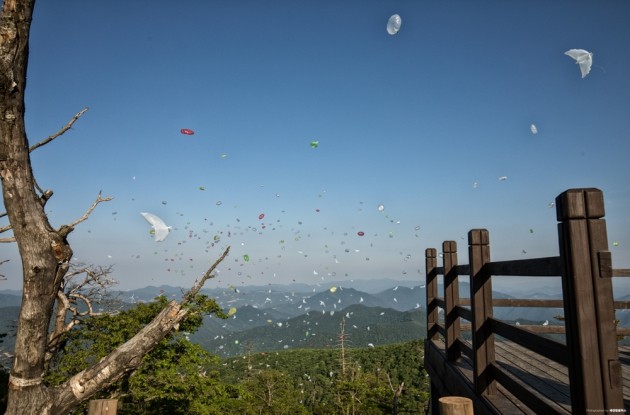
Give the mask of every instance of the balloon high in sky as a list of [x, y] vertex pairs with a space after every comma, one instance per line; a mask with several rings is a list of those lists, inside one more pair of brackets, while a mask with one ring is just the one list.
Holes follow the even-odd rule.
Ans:
[[394, 14], [388, 19], [387, 26], [387, 30], [388, 34], [393, 35], [397, 34], [401, 27], [402, 22], [401, 18], [398, 14]]

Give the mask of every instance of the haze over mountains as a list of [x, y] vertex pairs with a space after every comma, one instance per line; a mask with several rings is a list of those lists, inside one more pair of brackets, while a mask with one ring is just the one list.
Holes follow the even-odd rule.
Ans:
[[[341, 282], [316, 285], [298, 284], [236, 287], [207, 289], [201, 291], [217, 301], [225, 310], [235, 307], [236, 313], [226, 320], [206, 316], [203, 327], [189, 337], [211, 352], [221, 356], [243, 355], [249, 352], [266, 352], [292, 348], [323, 348], [336, 347], [340, 340], [341, 325], [343, 320], [344, 339], [348, 347], [367, 347], [424, 338], [426, 334], [426, 290], [423, 284], [412, 286], [408, 281], [381, 280]], [[0, 344], [0, 352], [11, 352], [21, 296], [18, 291], [0, 290], [0, 333], [9, 333]], [[497, 318], [527, 324], [542, 324], [546, 319], [552, 324], [563, 324], [553, 317], [564, 314], [563, 309], [495, 307], [494, 313]], [[149, 286], [140, 289], [116, 292], [120, 308], [131, 307], [134, 303], [150, 301], [160, 295], [179, 300], [186, 290], [180, 287], [166, 286]], [[529, 289], [514, 296], [494, 290], [494, 298], [534, 298], [561, 299], [561, 291], [547, 288], [541, 290]], [[630, 312], [624, 310], [616, 312], [621, 326], [630, 327]], [[468, 282], [460, 282], [460, 295], [465, 298], [469, 290]], [[626, 300], [628, 295], [617, 299]]]

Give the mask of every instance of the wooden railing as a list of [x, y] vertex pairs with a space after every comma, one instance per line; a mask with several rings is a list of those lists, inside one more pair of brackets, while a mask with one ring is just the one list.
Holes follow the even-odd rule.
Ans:
[[[630, 308], [630, 302], [613, 302], [612, 276], [630, 277], [630, 270], [613, 270], [611, 256], [608, 248], [602, 191], [595, 189], [571, 189], [556, 197], [560, 252], [560, 256], [497, 262], [491, 262], [489, 234], [486, 229], [473, 229], [468, 234], [468, 264], [459, 266], [456, 241], [447, 241], [442, 244], [443, 265], [438, 268], [436, 248], [426, 249], [427, 341], [437, 340], [440, 333], [444, 338], [446, 360], [455, 361], [464, 353], [473, 363], [473, 381], [475, 393], [482, 396], [495, 394], [497, 382], [539, 414], [553, 412], [547, 403], [517, 382], [495, 362], [494, 335], [500, 336], [567, 367], [569, 374], [572, 413], [618, 410], [623, 407], [621, 368], [618, 357], [617, 334], [628, 334], [630, 330], [616, 328], [614, 308]], [[492, 299], [492, 276], [562, 277], [563, 300]], [[509, 324], [493, 317], [493, 306], [506, 307], [564, 307], [565, 326], [518, 326]], [[459, 292], [459, 275], [468, 275], [470, 279], [470, 294], [469, 299], [461, 298]], [[472, 348], [461, 338], [462, 325], [461, 318], [470, 322]], [[536, 333], [562, 332], [566, 333], [566, 345]], [[438, 297], [438, 275], [443, 275], [444, 297]], [[438, 317], [438, 306], [444, 309], [444, 325], [440, 324]]]

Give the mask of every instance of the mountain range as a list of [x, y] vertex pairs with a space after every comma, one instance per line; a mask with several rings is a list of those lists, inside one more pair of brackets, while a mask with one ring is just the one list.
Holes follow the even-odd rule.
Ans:
[[[230, 356], [248, 351], [264, 352], [290, 348], [320, 348], [333, 347], [340, 341], [341, 325], [343, 320], [349, 347], [364, 347], [424, 338], [426, 334], [426, 290], [424, 286], [411, 286], [409, 282], [384, 279], [372, 281], [331, 282], [325, 286], [301, 284], [233, 287], [205, 289], [201, 292], [214, 299], [225, 310], [235, 308], [237, 312], [225, 320], [207, 316], [200, 330], [190, 335], [190, 339], [201, 344], [206, 349], [219, 355]], [[0, 333], [9, 333], [0, 344], [0, 353], [12, 351], [21, 295], [18, 291], [0, 290]], [[525, 324], [540, 324], [546, 320], [553, 324], [563, 324], [553, 317], [565, 314], [562, 308], [520, 308], [495, 307], [494, 314], [498, 319]], [[179, 300], [185, 292], [183, 288], [163, 285], [158, 287], [150, 286], [135, 290], [113, 292], [120, 302], [120, 308], [132, 307], [134, 303], [150, 301], [160, 295]], [[493, 291], [494, 298], [522, 298], [561, 299], [561, 293], [554, 289], [530, 289], [517, 297], [498, 291]], [[617, 316], [622, 327], [630, 327], [630, 313], [619, 309]], [[460, 293], [464, 298], [469, 291], [468, 282], [460, 282]]]

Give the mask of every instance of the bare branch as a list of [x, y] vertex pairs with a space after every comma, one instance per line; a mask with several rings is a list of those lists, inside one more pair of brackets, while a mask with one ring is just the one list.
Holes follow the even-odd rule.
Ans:
[[390, 375], [387, 371], [386, 374], [389, 386], [392, 392], [395, 392], [395, 389], [392, 383]]
[[7, 225], [3, 227], [0, 227], [0, 233], [2, 233], [13, 228], [12, 227], [11, 225]]
[[47, 144], [55, 139], [60, 136], [72, 127], [72, 125], [89, 109], [86, 107], [77, 113], [70, 121], [70, 122], [63, 127], [56, 133], [43, 140], [36, 144], [35, 144], [29, 148], [29, 153], [40, 147]]
[[77, 293], [71, 293], [68, 297], [75, 299], [80, 299], [84, 303], [88, 310], [81, 312], [75, 307], [71, 307], [70, 309], [75, 316], [87, 316], [85, 315], [94, 316], [99, 316], [105, 314], [101, 312], [94, 312], [93, 308], [92, 301], [88, 296]]
[[52, 196], [53, 195], [53, 191], [49, 189], [45, 190], [47, 191], [42, 191], [42, 189], [38, 186], [36, 182], [35, 183], [35, 184], [40, 192], [41, 194], [40, 198], [40, 202], [44, 207], [47, 202]]
[[[45, 364], [47, 368], [52, 358], [58, 351], [62, 344], [65, 334], [82, 322], [82, 317], [91, 316], [99, 316], [106, 313], [94, 311], [94, 304], [99, 304], [112, 298], [108, 290], [118, 282], [114, 279], [107, 276], [112, 273], [112, 266], [105, 267], [81, 264], [72, 264], [72, 270], [66, 274], [57, 294], [56, 310], [53, 329], [49, 335], [45, 358]], [[85, 311], [81, 311], [76, 301], [81, 301], [85, 306]]]
[[112, 197], [101, 197], [102, 192], [100, 190], [95, 201], [86, 212], [84, 215], [74, 222], [69, 225], [68, 225], [71, 229], [72, 228], [78, 224], [88, 219], [89, 216], [100, 203], [110, 201], [114, 198]]
[[64, 293], [62, 287], [57, 293], [57, 308], [54, 320], [54, 327], [48, 338], [45, 355], [45, 367], [47, 371], [51, 360], [59, 348], [61, 344], [63, 334], [70, 330], [73, 327], [66, 325], [66, 316], [67, 312], [70, 308], [70, 303], [67, 297]]
[[16, 241], [15, 237], [9, 237], [7, 238], [0, 238], [0, 243], [7, 243], [16, 242]]
[[185, 295], [181, 304], [182, 307], [186, 306], [190, 301], [192, 301], [197, 294], [203, 286], [207, 280], [214, 277], [213, 273], [216, 268], [225, 258], [229, 254], [230, 246], [228, 246], [220, 258], [216, 260], [214, 264], [209, 268], [199, 282], [197, 282], [191, 288]]
[[[8, 278], [2, 274], [0, 274], [0, 280], [5, 280]], [[0, 265], [1, 265], [9, 261], [9, 259], [4, 260], [0, 261]]]

